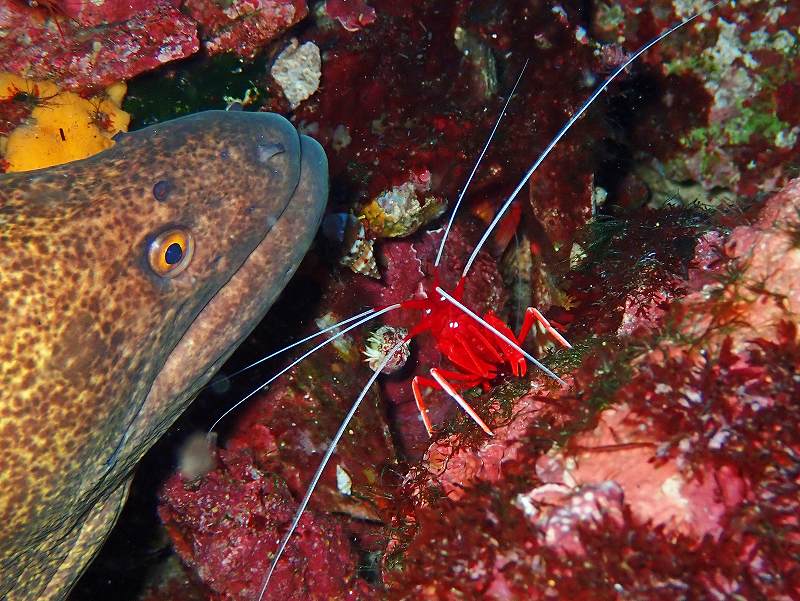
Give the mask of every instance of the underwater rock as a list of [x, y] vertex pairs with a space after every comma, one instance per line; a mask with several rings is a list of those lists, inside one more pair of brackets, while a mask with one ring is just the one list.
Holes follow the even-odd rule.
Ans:
[[[235, 428], [227, 440], [226, 447], [232, 450], [247, 450], [253, 454], [255, 463], [262, 471], [274, 473], [284, 479], [295, 498], [301, 498], [304, 491], [341, 420], [370, 374], [361, 354], [363, 338], [360, 334], [357, 341], [347, 336], [317, 352], [270, 385], [269, 389], [257, 395], [237, 418]], [[395, 452], [385, 419], [383, 404], [375, 389], [364, 401], [346, 436], [337, 448], [331, 462], [350, 475], [352, 493], [345, 495], [340, 492], [333, 467], [323, 478], [311, 504], [312, 508], [338, 512], [360, 518], [377, 520], [380, 516], [374, 500], [380, 487], [380, 473], [395, 463]]]
[[[797, 63], [798, 31], [800, 12], [797, 5], [780, 0], [758, 0], [747, 4], [723, 2], [702, 18], [702, 25], [687, 28], [665, 40], [641, 59], [663, 78], [663, 87], [651, 101], [650, 116], [641, 121], [633, 137], [642, 143], [649, 142], [646, 152], [655, 155], [663, 164], [670, 180], [699, 182], [712, 199], [715, 187], [727, 188], [744, 195], [777, 191], [793, 174], [786, 167], [800, 151], [800, 114], [798, 110]], [[677, 0], [658, 0], [644, 5], [637, 0], [627, 0], [613, 4], [597, 3], [592, 23], [598, 36], [630, 52], [667, 25], [688, 16], [697, 6]]]
[[514, 502], [540, 530], [539, 542], [557, 551], [560, 555], [578, 557], [586, 555], [586, 549], [582, 544], [580, 531], [598, 532], [601, 528], [622, 527], [624, 523], [624, 494], [621, 488], [616, 482], [610, 480], [595, 484], [576, 487], [565, 492], [547, 483], [527, 494], [519, 494]]
[[682, 288], [683, 280], [675, 275], [668, 275], [656, 290], [644, 283], [640, 288], [631, 290], [626, 297], [621, 323], [617, 331], [619, 336], [628, 336], [637, 333], [641, 335], [643, 330], [653, 330], [661, 324], [670, 302], [686, 291]]
[[[182, 560], [197, 570], [200, 577], [217, 598], [232, 601], [251, 601], [258, 595], [271, 555], [275, 551], [281, 530], [286, 527], [297, 507], [286, 486], [272, 475], [261, 470], [246, 451], [219, 450], [219, 467], [198, 482], [186, 482], [177, 473], [165, 484], [159, 513]], [[350, 582], [356, 566], [356, 560], [341, 524], [335, 518], [305, 513], [298, 527], [298, 535], [287, 550], [287, 561], [278, 566], [271, 584], [270, 594], [276, 598], [299, 601], [309, 599], [320, 600], [353, 598], [353, 589], [358, 590], [360, 599], [370, 598], [369, 589], [363, 581]]]
[[516, 459], [524, 444], [523, 438], [531, 422], [544, 406], [538, 398], [540, 392], [545, 387], [534, 383], [534, 391], [515, 400], [513, 419], [500, 419], [498, 424], [493, 427], [494, 436], [486, 439], [474, 446], [464, 445], [460, 434], [453, 434], [438, 439], [429, 447], [422, 460], [421, 465], [409, 474], [408, 479], [417, 485], [436, 486], [450, 499], [457, 501], [464, 496], [466, 490], [478, 481], [499, 484], [503, 481], [502, 464]]
[[[255, 396], [238, 417], [223, 449], [219, 449], [220, 465], [209, 474], [191, 483], [176, 473], [162, 490], [159, 512], [181, 557], [196, 570], [205, 584], [225, 599], [246, 601], [254, 598], [272, 556], [335, 430], [370, 373], [359, 351], [364, 338], [359, 335], [357, 342], [347, 335], [317, 353], [271, 384], [269, 389]], [[293, 599], [370, 599], [373, 595], [364, 581], [355, 579], [358, 554], [366, 549], [350, 542], [359, 520], [380, 522], [386, 503], [385, 474], [394, 471], [396, 459], [379, 395], [375, 391], [367, 396], [337, 449], [300, 524], [299, 536], [293, 537], [287, 562], [282, 562], [270, 587], [270, 598]], [[329, 511], [356, 519], [325, 517]]]
[[185, 0], [184, 7], [190, 16], [199, 24], [204, 47], [211, 55], [223, 52], [233, 52], [244, 58], [253, 58], [258, 50], [287, 29], [307, 16], [306, 0], [234, 0], [224, 3], [219, 3], [212, 0]]
[[[138, 594], [137, 601], [207, 601], [213, 593], [202, 584], [190, 568], [183, 563], [177, 554], [173, 554], [159, 568], [155, 576]], [[82, 598], [79, 591], [72, 593], [70, 599], [74, 597]]]
[[[578, 488], [601, 486], [611, 481], [620, 491], [633, 519], [660, 529], [667, 535], [678, 533], [700, 540], [708, 534], [717, 541], [723, 532], [723, 519], [739, 507], [742, 502], [749, 499], [748, 484], [733, 466], [716, 466], [711, 462], [693, 463], [689, 474], [684, 473], [686, 465], [678, 456], [667, 461], [658, 455], [664, 452], [663, 440], [647, 435], [656, 428], [652, 421], [623, 404], [601, 412], [595, 430], [577, 435], [570, 440], [567, 454], [556, 453], [547, 458], [549, 478], [542, 481], [563, 485], [567, 491], [564, 496], [571, 500]], [[562, 507], [566, 500], [556, 501], [549, 499], [549, 504]], [[558, 472], [559, 478], [552, 478]]]
[[[579, 106], [583, 93], [584, 72], [593, 64], [590, 46], [576, 41], [577, 11], [564, 22], [550, 11], [534, 9], [526, 2], [497, 3], [491, 6], [460, 1], [445, 4], [432, 2], [399, 3], [382, 0], [372, 3], [379, 17], [355, 36], [337, 27], [320, 28], [303, 34], [326, 51], [322, 75], [326, 88], [337, 93], [318, 93], [295, 111], [296, 120], [314, 125], [317, 137], [330, 151], [333, 195], [357, 215], [364, 214], [369, 236], [406, 235], [430, 219], [411, 203], [408, 183], [414, 174], [429, 174], [429, 181], [413, 195], [418, 205], [437, 212], [446, 201], [451, 207], [521, 67], [525, 56], [537, 56], [536, 68], [528, 69], [500, 131], [467, 197], [470, 212], [480, 201], [491, 215], [533, 159], [562, 122], [564, 113]], [[591, 114], [547, 162], [547, 174], [535, 182], [537, 189], [535, 209], [547, 212], [553, 231], [539, 245], [570, 249], [571, 238], [591, 214], [591, 178], [570, 176], [574, 165], [588, 162], [585, 148], [603, 128]], [[496, 73], [486, 74], [486, 64], [477, 64], [457, 42], [457, 31], [469, 36], [497, 58]], [[372, 200], [391, 201], [395, 198], [404, 202], [391, 204], [401, 207], [385, 233], [384, 208]], [[487, 96], [486, 78], [498, 82], [490, 89], [502, 91]], [[508, 53], [512, 40], [518, 40], [519, 47]], [[387, 40], [391, 40], [391, 61], [386, 51]], [[428, 196], [437, 200], [434, 204], [424, 202]], [[345, 131], [347, 143], [339, 143]], [[550, 90], [545, 100], [540, 91]]]
[[[687, 313], [695, 306], [703, 308], [713, 301], [715, 310], [702, 310], [686, 316], [690, 324], [687, 334], [716, 340], [721, 345], [724, 333], [729, 337], [734, 351], [755, 338], [776, 339], [783, 330], [782, 323], [787, 320], [793, 322], [800, 313], [800, 280], [797, 275], [800, 268], [800, 179], [790, 180], [783, 190], [769, 198], [755, 222], [735, 228], [724, 244], [711, 250], [716, 252], [716, 257], [703, 256], [705, 270], [695, 278], [697, 289], [686, 299]], [[721, 326], [728, 323], [736, 324], [729, 331]]]
[[[498, 256], [518, 242], [523, 248], [508, 273], [525, 269], [530, 285], [514, 299], [517, 304], [564, 305], [556, 314], [583, 346], [574, 353], [553, 356], [561, 374], [575, 368], [581, 352], [587, 358], [575, 377], [578, 395], [503, 381], [497, 391], [470, 400], [498, 434], [491, 441], [460, 416], [452, 401], [430, 390], [433, 420], [442, 431], [431, 445], [411, 395], [410, 378], [442, 363], [432, 339], [416, 337], [408, 364], [380, 384], [396, 443], [410, 462], [428, 454], [404, 488], [373, 508], [394, 541], [381, 562], [389, 598], [580, 598], [588, 594], [672, 599], [687, 591], [733, 591], [730, 579], [748, 559], [749, 525], [761, 536], [755, 556], [771, 579], [787, 565], [768, 546], [780, 547], [797, 526], [778, 511], [797, 489], [788, 470], [766, 485], [777, 500], [763, 507], [782, 529], [773, 539], [754, 506], [759, 479], [724, 464], [665, 446], [661, 499], [671, 501], [671, 513], [634, 495], [637, 479], [652, 475], [670, 412], [656, 420], [640, 408], [646, 399], [637, 397], [663, 356], [634, 360], [670, 327], [683, 299], [700, 282], [721, 277], [715, 235], [726, 237], [725, 227], [713, 232], [694, 210], [679, 206], [658, 211], [614, 212], [618, 206], [639, 207], [649, 201], [644, 182], [631, 182], [627, 169], [632, 159], [703, 126], [710, 100], [695, 76], [663, 77], [657, 51], [651, 67], [638, 65], [579, 121], [521, 194], [519, 208], [481, 254], [468, 284], [467, 303], [478, 311], [505, 306], [508, 293], [497, 268]], [[485, 81], [495, 75], [502, 95], [508, 93], [526, 55], [535, 57], [467, 198], [440, 271], [445, 288], [453, 287], [477, 236], [467, 212], [485, 222], [565, 119], [627, 50], [656, 32], [644, 27], [617, 49], [587, 40], [585, 3], [566, 1], [554, 10], [527, 2], [399, 2], [372, 0], [379, 18], [353, 35], [337, 26], [310, 25], [300, 37], [325, 49], [324, 87], [297, 107], [294, 118], [315, 132], [330, 153], [333, 211], [351, 219], [383, 193], [403, 186], [411, 172], [429, 172], [431, 193], [452, 204], [499, 111], [504, 96], [486, 97]], [[355, 253], [362, 275], [334, 269], [318, 311], [341, 317], [413, 297], [430, 285], [438, 232], [418, 232], [405, 239], [371, 240], [365, 231]], [[264, 412], [240, 438], [265, 457], [282, 452], [272, 422], [289, 434], [293, 422], [305, 433], [310, 426], [293, 416], [308, 412], [305, 396], [288, 394], [286, 403]], [[290, 440], [291, 451], [267, 469], [282, 472], [297, 499], [319, 453], [298, 452], [299, 442]], [[339, 506], [346, 490], [359, 491], [356, 470], [335, 460], [328, 473], [317, 512]], [[608, 447], [610, 432], [602, 420], [630, 419], [633, 429], [617, 428], [624, 436], [638, 435], [640, 426], [654, 430], [617, 448], [578, 449], [578, 445]], [[457, 27], [496, 58], [495, 74], [486, 60], [478, 67], [454, 42]], [[611, 479], [614, 457], [629, 458], [636, 468], [623, 486]], [[565, 282], [552, 275], [564, 271], [577, 240], [585, 253]], [[579, 454], [586, 465], [606, 470], [606, 479], [590, 478], [569, 463]], [[719, 423], [707, 440], [720, 448], [737, 438]], [[415, 325], [420, 317], [401, 311], [385, 316], [391, 326]], [[641, 98], [654, 87], [673, 107], [647, 105]], [[780, 593], [790, 587], [779, 577], [763, 591]], [[638, 387], [625, 387], [633, 369], [642, 371]], [[339, 359], [327, 358], [326, 369], [339, 375]], [[573, 472], [585, 477], [582, 484], [562, 477]], [[538, 520], [527, 513], [534, 502], [540, 504]], [[605, 208], [600, 206], [601, 188], [610, 190]], [[703, 430], [697, 413], [687, 428]], [[700, 21], [691, 39], [700, 38], [706, 26]], [[659, 377], [675, 378], [674, 368], [657, 372]], [[566, 525], [565, 537], [545, 534]], [[782, 366], [780, 385], [792, 385]], [[645, 523], [648, 515], [658, 517], [661, 526]], [[699, 234], [695, 262], [686, 273]], [[319, 430], [331, 432], [336, 417]], [[616, 177], [628, 191], [619, 195]], [[776, 465], [794, 460], [788, 452]], [[313, 386], [328, 386], [324, 375]], [[298, 414], [277, 412], [295, 406]], [[358, 515], [354, 504], [344, 512]], [[766, 345], [774, 359], [780, 352]]]
[[65, 2], [53, 3], [54, 8], [47, 10], [48, 3], [28, 3], [11, 0], [0, 0], [0, 71], [7, 71], [28, 78], [52, 81], [63, 89], [75, 91], [94, 91], [158, 67], [167, 62], [191, 55], [198, 50], [196, 24], [179, 10], [179, 0], [136, 0], [126, 3], [109, 0]]

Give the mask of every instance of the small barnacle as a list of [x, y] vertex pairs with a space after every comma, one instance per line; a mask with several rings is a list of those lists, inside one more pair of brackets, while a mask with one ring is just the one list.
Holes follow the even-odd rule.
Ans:
[[340, 264], [349, 268], [355, 273], [359, 273], [378, 280], [380, 276], [373, 251], [374, 241], [366, 238], [366, 232], [362, 223], [352, 215], [339, 214], [327, 217], [323, 225], [323, 232], [328, 238], [342, 243], [344, 249], [344, 254], [340, 259]]
[[427, 169], [419, 172], [411, 172], [407, 181], [402, 184], [383, 191], [365, 206], [360, 217], [371, 234], [379, 238], [409, 236], [423, 225], [439, 217], [447, 206], [444, 200], [430, 192], [431, 184], [431, 174]]
[[378, 280], [380, 276], [375, 259], [373, 247], [375, 241], [358, 238], [352, 245], [349, 251], [340, 261], [341, 264], [350, 268], [353, 272], [362, 274]]
[[[375, 371], [385, 359], [387, 353], [403, 340], [409, 332], [404, 328], [388, 326], [382, 326], [369, 336], [364, 353], [366, 360], [371, 370]], [[395, 372], [404, 366], [410, 354], [409, 342], [407, 341], [383, 368], [382, 373], [390, 374]]]

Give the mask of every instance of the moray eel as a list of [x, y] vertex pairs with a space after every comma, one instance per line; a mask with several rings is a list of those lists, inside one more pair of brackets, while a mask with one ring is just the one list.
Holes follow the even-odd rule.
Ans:
[[0, 176], [0, 579], [0, 600], [63, 599], [106, 537], [125, 500], [133, 468], [148, 448], [158, 439], [261, 318], [292, 275], [314, 237], [327, 199], [327, 161], [320, 145], [300, 134], [282, 117], [275, 114], [209, 111], [119, 136], [115, 146], [94, 157], [59, 167]]

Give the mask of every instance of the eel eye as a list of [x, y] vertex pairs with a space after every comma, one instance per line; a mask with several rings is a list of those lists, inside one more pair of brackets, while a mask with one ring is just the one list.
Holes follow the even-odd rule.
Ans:
[[150, 244], [148, 250], [149, 263], [154, 272], [161, 277], [172, 278], [183, 272], [190, 263], [194, 252], [194, 243], [191, 235], [188, 231], [180, 229], [171, 229], [157, 236]]

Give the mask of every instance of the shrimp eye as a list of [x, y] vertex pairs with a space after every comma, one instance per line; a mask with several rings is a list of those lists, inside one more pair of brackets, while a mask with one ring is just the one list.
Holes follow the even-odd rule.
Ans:
[[172, 278], [183, 272], [190, 263], [194, 252], [194, 243], [191, 235], [188, 231], [181, 229], [171, 229], [162, 233], [153, 239], [148, 248], [148, 258], [150, 266], [155, 273], [161, 277]]

